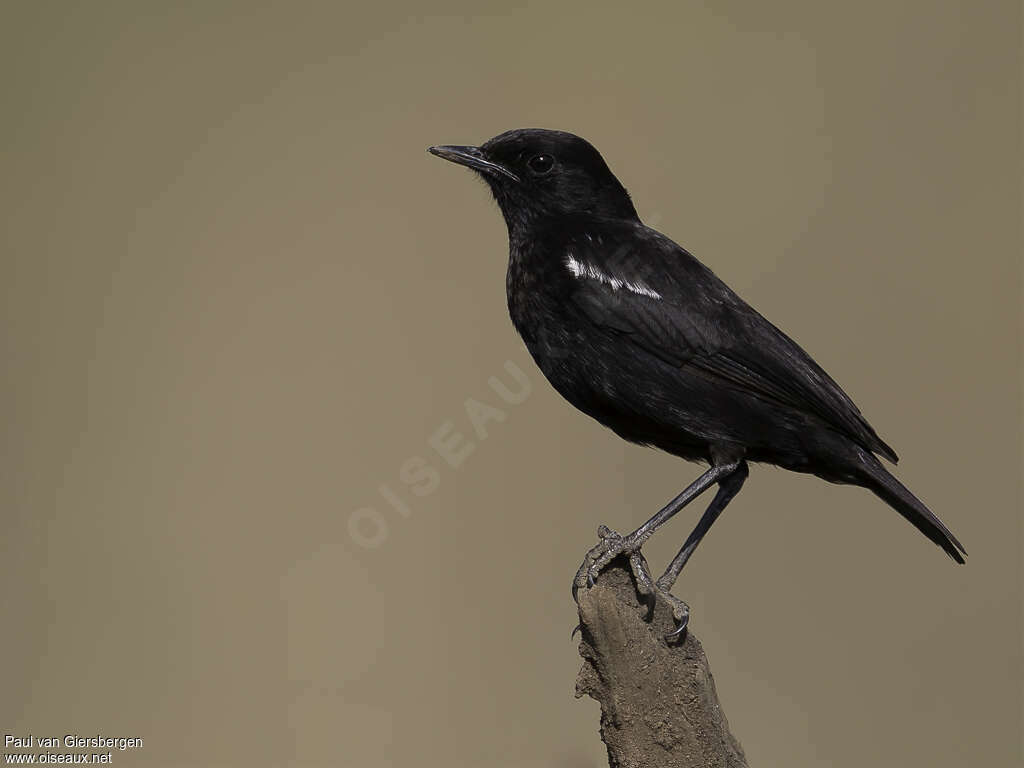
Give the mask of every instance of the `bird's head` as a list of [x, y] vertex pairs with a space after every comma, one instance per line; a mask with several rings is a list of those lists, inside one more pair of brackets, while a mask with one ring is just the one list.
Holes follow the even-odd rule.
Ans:
[[626, 190], [612, 173], [597, 150], [585, 140], [570, 133], [541, 129], [517, 129], [500, 134], [478, 147], [446, 145], [431, 147], [430, 152], [449, 161], [469, 167], [481, 175], [492, 191], [510, 228], [539, 218], [577, 214], [589, 214], [613, 218], [636, 218], [636, 211]]

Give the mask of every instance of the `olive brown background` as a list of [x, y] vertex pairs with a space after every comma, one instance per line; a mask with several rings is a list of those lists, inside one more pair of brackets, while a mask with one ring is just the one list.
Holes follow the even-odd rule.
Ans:
[[[1011, 2], [725, 2], [714, 3], [515, 5], [448, 4], [7, 2], [0, 9], [3, 372], [0, 727], [5, 734], [142, 736], [142, 749], [113, 755], [115, 766], [450, 766], [586, 768], [605, 764], [594, 701], [572, 699], [576, 656], [569, 579], [600, 523], [631, 529], [694, 477], [699, 468], [622, 442], [559, 400], [526, 356], [505, 314], [505, 227], [483, 184], [424, 151], [432, 143], [477, 143], [509, 127], [544, 126], [574, 131], [594, 142], [633, 195], [642, 216], [692, 251], [807, 350], [840, 382], [902, 459], [897, 472], [960, 536], [971, 556], [960, 568], [869, 493], [759, 466], [676, 586], [690, 604], [731, 723], [755, 766], [1013, 766], [1021, 762], [1020, 314], [1020, 4]], [[697, 517], [696, 508], [672, 523], [646, 549], [654, 566], [666, 563]], [[503, 401], [488, 380], [518, 386], [505, 361], [523, 372], [531, 388], [522, 403]], [[452, 468], [430, 444], [457, 432], [468, 455]], [[480, 437], [467, 415], [467, 401], [501, 409]]]

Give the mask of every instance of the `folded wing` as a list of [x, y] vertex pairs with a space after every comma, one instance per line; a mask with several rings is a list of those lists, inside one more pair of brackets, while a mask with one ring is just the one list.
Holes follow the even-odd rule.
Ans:
[[798, 345], [749, 306], [688, 252], [653, 230], [632, 228], [617, 242], [611, 242], [607, 234], [599, 241], [585, 235], [573, 239], [565, 265], [572, 277], [570, 299], [592, 323], [618, 335], [673, 366], [688, 367], [716, 381], [766, 401], [814, 415], [870, 451], [897, 462], [896, 453], [880, 439], [848, 396]]

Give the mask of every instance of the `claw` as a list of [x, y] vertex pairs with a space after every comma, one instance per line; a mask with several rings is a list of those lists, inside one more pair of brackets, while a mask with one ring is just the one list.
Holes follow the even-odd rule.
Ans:
[[685, 639], [689, 617], [689, 608], [685, 603], [674, 596], [666, 590], [661, 593], [669, 600], [673, 608], [673, 618], [676, 624], [676, 628], [665, 636], [666, 641], [670, 643], [677, 640], [681, 640]]
[[677, 640], [685, 640], [687, 629], [687, 623], [684, 622], [671, 632], [665, 635], [666, 642], [671, 643]]
[[582, 631], [582, 623], [578, 623], [572, 631], [570, 638], [571, 642], [577, 633]]

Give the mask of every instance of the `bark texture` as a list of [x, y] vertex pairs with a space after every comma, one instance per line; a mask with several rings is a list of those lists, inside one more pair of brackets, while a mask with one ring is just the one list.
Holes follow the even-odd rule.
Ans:
[[731, 733], [725, 715], [720, 706], [711, 672], [701, 645], [691, 631], [683, 642], [669, 646], [663, 637], [673, 628], [670, 608], [659, 598], [652, 617], [639, 601], [626, 559], [618, 558], [607, 567], [594, 587], [579, 592], [580, 653], [584, 660], [576, 684], [576, 696], [589, 695], [601, 704], [600, 734], [607, 748], [611, 768], [746, 768], [747, 764], [740, 744]]

